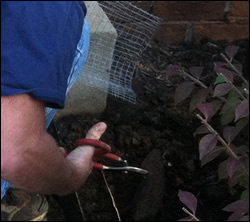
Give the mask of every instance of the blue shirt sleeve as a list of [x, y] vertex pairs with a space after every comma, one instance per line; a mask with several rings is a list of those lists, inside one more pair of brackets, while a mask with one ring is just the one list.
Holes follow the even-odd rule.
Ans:
[[8, 96], [26, 93], [39, 100], [45, 102], [46, 106], [53, 108], [64, 108], [65, 102], [68, 75], [69, 76], [77, 44], [80, 38], [84, 20], [86, 13], [86, 7], [82, 1], [1, 1], [1, 96]]

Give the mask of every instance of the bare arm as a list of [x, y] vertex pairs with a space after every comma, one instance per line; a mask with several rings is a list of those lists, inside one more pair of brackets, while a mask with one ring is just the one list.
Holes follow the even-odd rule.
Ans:
[[[32, 192], [64, 195], [76, 191], [84, 182], [92, 170], [93, 147], [90, 146], [80, 147], [76, 149], [65, 158], [53, 138], [45, 131], [45, 119], [44, 104], [25, 94], [15, 96], [1, 97], [1, 178], [10, 182], [16, 186]], [[100, 123], [93, 126], [87, 134], [86, 138], [99, 139], [106, 128], [105, 123]]]

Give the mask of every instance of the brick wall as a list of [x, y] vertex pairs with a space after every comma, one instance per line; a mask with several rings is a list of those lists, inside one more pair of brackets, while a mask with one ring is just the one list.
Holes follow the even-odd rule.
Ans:
[[155, 34], [154, 38], [160, 41], [171, 43], [175, 43], [185, 41], [195, 41], [204, 38], [215, 40], [225, 40], [230, 41], [249, 38], [249, 1], [132, 1], [132, 3], [153, 14], [163, 19], [163, 22]]

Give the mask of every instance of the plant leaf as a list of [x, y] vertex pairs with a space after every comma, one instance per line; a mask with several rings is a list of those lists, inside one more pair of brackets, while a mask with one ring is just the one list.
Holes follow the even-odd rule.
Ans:
[[226, 78], [225, 81], [228, 81], [233, 82], [234, 75], [233, 72], [225, 68], [221, 67], [216, 67], [215, 72], [216, 70], [217, 75], [222, 75]]
[[228, 94], [227, 101], [223, 106], [220, 112], [220, 114], [222, 114], [220, 121], [223, 126], [228, 124], [229, 123], [234, 120], [235, 116], [235, 110], [237, 106], [241, 101], [238, 94], [237, 94], [233, 91], [232, 91]]
[[235, 126], [237, 130], [237, 134], [238, 133], [247, 126], [249, 122], [249, 118], [243, 118], [238, 121], [237, 122]]
[[227, 142], [228, 143], [230, 144], [234, 139], [237, 135], [237, 128], [232, 126], [227, 126], [223, 128], [223, 136], [224, 138]]
[[171, 64], [167, 66], [167, 69], [165, 75], [165, 79], [167, 79], [168, 80], [170, 76], [176, 75], [181, 68], [181, 66], [177, 65], [175, 65]]
[[216, 145], [218, 140], [218, 136], [215, 134], [208, 134], [202, 138], [199, 143], [199, 148], [200, 160], [206, 155], [214, 149]]
[[180, 221], [196, 221], [193, 217], [189, 216], [191, 217], [187, 217], [177, 220]]
[[235, 116], [235, 114], [234, 110], [231, 110], [231, 108], [228, 112], [223, 114], [220, 119], [220, 123], [222, 126], [226, 126], [227, 125], [234, 120]]
[[177, 220], [180, 221], [196, 221], [193, 217], [189, 216], [191, 217], [187, 217]]
[[218, 169], [218, 176], [219, 180], [226, 179], [228, 176], [227, 165], [228, 159], [224, 161], [219, 164]]
[[197, 107], [204, 116], [207, 121], [209, 121], [214, 114], [214, 108], [213, 104], [209, 103], [205, 103], [201, 104], [197, 104]]
[[235, 122], [241, 118], [249, 116], [249, 101], [247, 100], [245, 100], [239, 104], [236, 109], [235, 116]]
[[241, 162], [239, 160], [233, 159], [230, 158], [227, 163], [227, 168], [228, 176], [231, 178], [234, 174], [236, 172], [240, 169], [241, 169]]
[[199, 79], [201, 74], [202, 74], [204, 67], [198, 66], [192, 66], [194, 67], [190, 67], [189, 70], [191, 74], [195, 77], [197, 78], [195, 79]]
[[197, 199], [192, 193], [185, 191], [183, 191], [179, 189], [178, 196], [181, 202], [192, 211], [193, 214], [195, 215], [197, 207]]
[[222, 102], [222, 101], [217, 99], [213, 99], [213, 101], [211, 101], [211, 102], [214, 107], [214, 114], [218, 112], [217, 111], [221, 108]]
[[230, 61], [232, 61], [239, 48], [239, 46], [229, 45], [231, 46], [227, 46], [225, 49], [225, 52], [228, 57]]
[[233, 212], [229, 218], [228, 217], [228, 221], [238, 221], [246, 214], [248, 214], [249, 210], [249, 201], [243, 200], [238, 200], [226, 206], [223, 210], [229, 212]]
[[217, 97], [215, 96], [220, 97], [225, 95], [232, 89], [232, 85], [228, 83], [221, 83], [223, 84], [216, 85], [215, 89], [214, 90], [213, 97]]
[[228, 65], [228, 63], [226, 62], [214, 62], [214, 70], [216, 70], [216, 68], [223, 67], [227, 67]]
[[218, 75], [214, 84], [216, 85], [222, 83], [226, 82], [225, 78], [221, 75]]
[[225, 149], [224, 147], [220, 146], [216, 146], [216, 148], [214, 149], [202, 158], [201, 162], [201, 166], [203, 166], [211, 161], [221, 154]]
[[193, 134], [194, 138], [197, 134], [205, 134], [210, 133], [210, 132], [205, 125], [200, 125], [202, 126], [199, 126]]
[[240, 172], [235, 173], [231, 178], [230, 176], [228, 179], [228, 184], [230, 188], [231, 186], [231, 188], [238, 184], [239, 184], [243, 181], [244, 175], [244, 173]]
[[196, 91], [198, 92], [193, 93], [193, 95], [190, 101], [189, 107], [189, 111], [190, 113], [195, 109], [197, 104], [205, 102], [208, 95], [210, 91], [210, 89], [208, 88], [202, 88], [198, 90]]
[[249, 200], [249, 189], [247, 189], [245, 190], [241, 193], [240, 199], [241, 197], [241, 200]]
[[176, 90], [175, 91], [175, 105], [176, 105], [182, 101], [190, 95], [194, 87], [195, 82], [185, 82], [177, 86]]

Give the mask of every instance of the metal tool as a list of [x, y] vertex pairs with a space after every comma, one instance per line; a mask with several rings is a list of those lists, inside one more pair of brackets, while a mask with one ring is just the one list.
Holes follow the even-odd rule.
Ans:
[[[111, 152], [111, 147], [107, 144], [104, 142], [98, 140], [88, 139], [79, 139], [78, 141], [77, 139], [76, 145], [79, 146], [88, 145], [93, 146], [96, 148], [95, 151], [94, 156], [102, 158], [104, 158], [121, 162], [125, 163], [124, 164], [124, 166], [118, 166], [120, 167], [112, 166], [107, 166], [103, 164], [95, 162], [93, 162], [93, 166], [95, 169], [104, 170], [113, 170], [130, 171], [146, 175], [146, 174], [150, 173], [148, 171], [137, 167], [127, 165], [127, 161], [116, 155], [112, 153]], [[64, 155], [67, 156], [68, 154]]]

